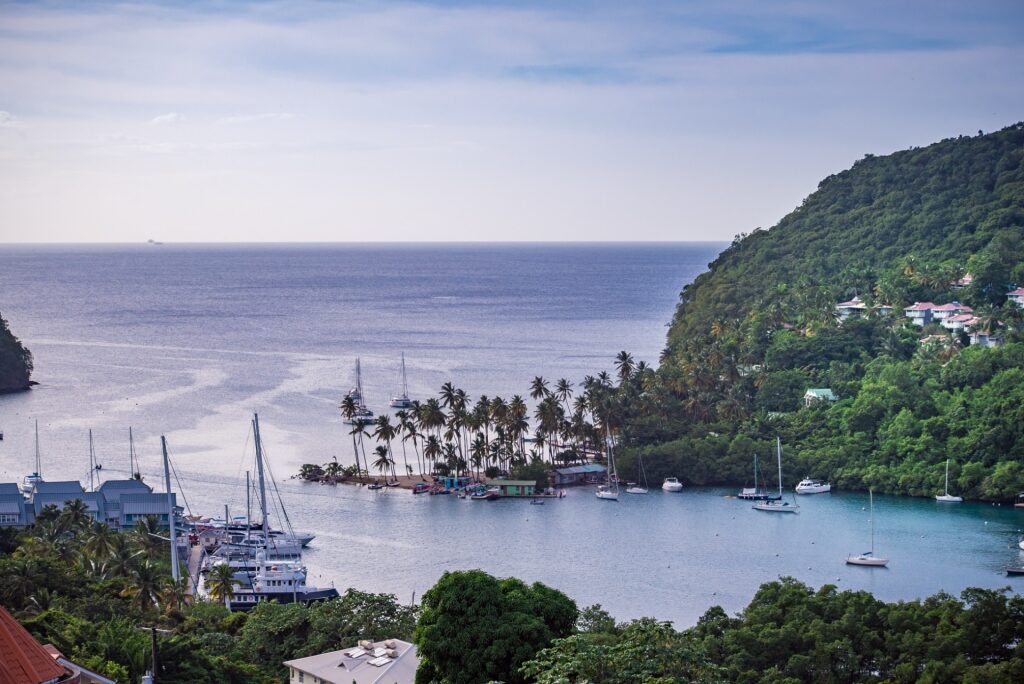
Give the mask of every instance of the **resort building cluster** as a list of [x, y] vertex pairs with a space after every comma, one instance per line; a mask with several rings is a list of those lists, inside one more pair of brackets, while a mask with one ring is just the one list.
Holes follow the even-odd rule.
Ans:
[[[166, 493], [155, 493], [151, 487], [140, 480], [107, 480], [94, 491], [86, 491], [79, 481], [39, 481], [32, 483], [31, 489], [27, 493], [15, 483], [0, 483], [0, 527], [26, 527], [32, 524], [46, 506], [52, 505], [61, 510], [69, 502], [79, 500], [87, 506], [89, 516], [98, 522], [105, 523], [115, 530], [132, 529], [140, 519], [154, 515], [165, 528], [169, 525]], [[171, 501], [180, 515], [183, 511], [177, 504], [176, 494], [171, 493]]]

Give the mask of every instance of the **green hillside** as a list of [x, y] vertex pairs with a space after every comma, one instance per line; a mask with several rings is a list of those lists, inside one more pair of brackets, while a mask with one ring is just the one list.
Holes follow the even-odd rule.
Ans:
[[[1024, 284], [1024, 123], [991, 134], [958, 138], [881, 157], [867, 156], [848, 170], [825, 179], [803, 203], [771, 229], [740, 236], [682, 293], [658, 372], [621, 395], [626, 469], [639, 453], [654, 476], [677, 475], [697, 485], [748, 481], [753, 453], [771, 454], [777, 433], [784, 439], [788, 485], [805, 475], [829, 478], [839, 486], [930, 496], [940, 489], [945, 459], [951, 457], [954, 488], [972, 498], [1007, 500], [1024, 487], [1024, 307], [1006, 299], [1008, 292]], [[1002, 347], [981, 348], [964, 331], [950, 331], [937, 323], [916, 327], [903, 314], [903, 307], [918, 301], [939, 304], [959, 302], [972, 308], [970, 328], [1000, 340]], [[839, 400], [804, 408], [802, 395], [810, 388], [830, 388]], [[843, 322], [837, 318], [836, 304], [857, 295], [865, 310]]]

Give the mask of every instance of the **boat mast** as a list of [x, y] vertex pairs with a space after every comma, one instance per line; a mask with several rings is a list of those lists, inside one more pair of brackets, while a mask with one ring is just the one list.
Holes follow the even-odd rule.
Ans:
[[781, 456], [781, 439], [777, 434], [777, 450], [778, 472], [778, 485], [780, 500], [783, 494], [782, 481]]
[[869, 488], [869, 508], [870, 530], [871, 554], [873, 557], [874, 547], [874, 528], [873, 505], [873, 490]]
[[401, 354], [401, 364], [402, 386], [402, 397], [404, 398], [408, 397], [408, 393], [406, 375], [406, 371], [404, 357], [404, 350]]
[[251, 516], [251, 511], [250, 494], [251, 490], [250, 477], [250, 471], [246, 471], [246, 540], [250, 540]]
[[757, 488], [757, 474], [758, 466], [757, 455], [755, 451], [754, 455], [753, 468], [754, 469], [753, 478], [754, 493], [756, 497], [758, 491]]
[[365, 398], [363, 395], [363, 389], [361, 381], [361, 369], [360, 360], [357, 356], [356, 363], [357, 382], [357, 386], [359, 397], [359, 401], [361, 406], [365, 405]]
[[94, 479], [95, 461], [93, 439], [92, 431], [90, 428], [88, 432], [89, 440], [89, 491], [95, 491]]
[[162, 434], [161, 439], [168, 513], [169, 530], [171, 553], [171, 567], [173, 580], [177, 582], [179, 578], [179, 573], [176, 538], [176, 526], [174, 504], [171, 489], [169, 461], [165, 438]]
[[949, 460], [947, 457], [945, 472], [945, 480], [944, 495], [948, 497], [948, 486], [949, 464]]
[[[268, 518], [266, 496], [263, 460], [262, 446], [259, 429], [258, 414], [254, 414], [253, 423], [256, 454], [256, 459], [259, 488], [259, 494], [261, 513], [261, 522], [265, 542], [269, 540]], [[358, 374], [358, 359], [357, 361], [357, 376]]]
[[35, 421], [35, 459], [36, 473], [40, 480], [42, 479], [41, 466], [41, 461], [39, 445], [38, 418]]

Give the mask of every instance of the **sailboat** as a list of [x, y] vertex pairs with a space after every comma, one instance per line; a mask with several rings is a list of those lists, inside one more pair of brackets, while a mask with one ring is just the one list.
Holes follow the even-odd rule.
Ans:
[[406, 375], [406, 370], [404, 358], [404, 352], [402, 352], [401, 359], [401, 367], [400, 371], [401, 385], [401, 390], [400, 394], [391, 397], [389, 405], [391, 408], [405, 409], [412, 407], [412, 401], [409, 396]]
[[356, 385], [346, 395], [352, 399], [356, 406], [356, 411], [352, 417], [345, 419], [344, 423], [353, 425], [358, 422], [369, 423], [374, 420], [374, 413], [368, 408], [364, 402], [364, 397], [361, 379], [361, 369], [360, 360], [357, 356], [355, 364], [356, 376]]
[[869, 489], [869, 503], [870, 531], [871, 547], [870, 551], [857, 555], [852, 555], [848, 556], [846, 563], [852, 565], [856, 565], [874, 567], [879, 567], [886, 566], [888, 562], [889, 558], [877, 557], [874, 554], [874, 527], [873, 504], [873, 491]]
[[936, 501], [948, 503], [958, 503], [963, 501], [962, 497], [950, 495], [948, 490], [949, 476], [949, 460], [947, 457], [945, 473], [945, 481], [944, 494], [935, 496]]
[[37, 483], [44, 481], [41, 472], [41, 460], [39, 446], [38, 419], [35, 422], [35, 471], [24, 477], [21, 486], [21, 491], [26, 495], [30, 495]]
[[[271, 601], [308, 604], [333, 598], [339, 595], [336, 589], [311, 587], [306, 584], [306, 570], [301, 563], [301, 554], [295, 562], [272, 557], [276, 543], [269, 536], [268, 498], [265, 480], [265, 455], [260, 434], [258, 415], [254, 415], [252, 424], [256, 454], [258, 493], [261, 517], [260, 525], [261, 535], [254, 535], [248, 529], [242, 542], [254, 552], [254, 569], [248, 586], [244, 585], [235, 590], [233, 596], [226, 600], [229, 610], [252, 610], [259, 602]], [[271, 483], [276, 493], [276, 486], [271, 475]], [[249, 488], [247, 484], [247, 508]], [[284, 512], [283, 501], [280, 508]]]
[[618, 478], [614, 458], [614, 454], [611, 436], [606, 427], [606, 442], [608, 446], [608, 467], [606, 484], [599, 485], [595, 495], [600, 499], [617, 501], [619, 493], [618, 486]]
[[626, 493], [639, 495], [648, 494], [648, 484], [645, 471], [643, 466], [642, 457], [638, 455], [638, 479], [636, 484], [627, 487]]
[[738, 495], [738, 498], [748, 500], [767, 500], [776, 498], [776, 496], [769, 494], [764, 486], [758, 487], [758, 474], [759, 470], [758, 463], [758, 457], [755, 451], [753, 465], [753, 487], [744, 487]]
[[785, 513], [799, 513], [799, 507], [797, 504], [788, 502], [782, 500], [783, 491], [782, 486], [781, 451], [781, 440], [777, 435], [778, 485], [779, 483], [778, 496], [779, 497], [761, 501], [754, 504], [752, 508], [763, 511]]

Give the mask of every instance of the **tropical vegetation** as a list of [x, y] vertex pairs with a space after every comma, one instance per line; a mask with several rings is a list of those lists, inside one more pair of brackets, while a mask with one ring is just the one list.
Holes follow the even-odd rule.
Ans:
[[12, 392], [28, 389], [31, 384], [31, 374], [33, 370], [33, 361], [31, 353], [10, 330], [8, 322], [0, 314], [0, 393]]

